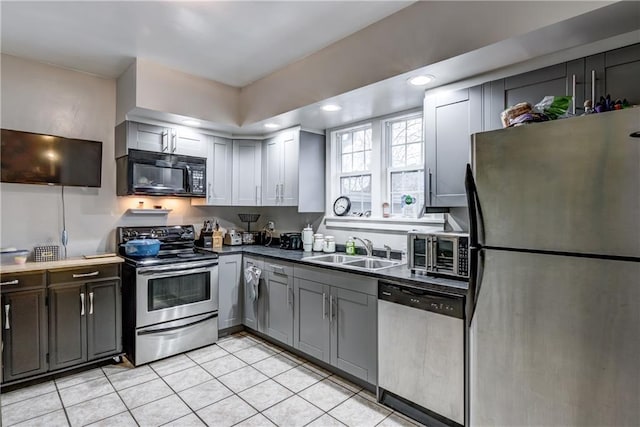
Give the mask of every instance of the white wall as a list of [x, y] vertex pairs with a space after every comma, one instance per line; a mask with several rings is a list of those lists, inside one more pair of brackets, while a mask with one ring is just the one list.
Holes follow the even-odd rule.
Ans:
[[[277, 231], [299, 231], [307, 221], [319, 223], [319, 214], [298, 214], [295, 208], [191, 207], [189, 199], [169, 198], [117, 197], [115, 188], [114, 129], [116, 122], [116, 81], [55, 67], [3, 54], [0, 58], [2, 98], [0, 116], [0, 127], [84, 139], [103, 141], [102, 184], [100, 189], [65, 188], [66, 210], [66, 226], [69, 234], [68, 255], [73, 256], [115, 250], [115, 230], [116, 226], [196, 224], [199, 228], [204, 219], [218, 218], [224, 227], [246, 227], [236, 215], [242, 212], [256, 212], [262, 215], [254, 230], [264, 227], [267, 219], [275, 219]], [[0, 186], [0, 246], [32, 249], [34, 245], [44, 243], [61, 245], [62, 220], [61, 187], [3, 183]], [[146, 208], [157, 204], [173, 210], [168, 216], [126, 215], [126, 209], [137, 207], [139, 201], [144, 201]]]

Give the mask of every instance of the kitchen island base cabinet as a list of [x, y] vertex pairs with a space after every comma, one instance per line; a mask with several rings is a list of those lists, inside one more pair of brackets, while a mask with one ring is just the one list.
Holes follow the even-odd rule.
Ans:
[[371, 384], [376, 384], [377, 378], [377, 281], [367, 277], [345, 273], [335, 273], [315, 268], [295, 268], [294, 272], [295, 310], [293, 347]]
[[[47, 371], [46, 355], [47, 351], [47, 324], [44, 279], [40, 279], [42, 289], [23, 291], [6, 292], [3, 285], [2, 302], [2, 310], [3, 370], [2, 381], [7, 382], [43, 373]], [[2, 277], [2, 283], [11, 282], [19, 279]]]

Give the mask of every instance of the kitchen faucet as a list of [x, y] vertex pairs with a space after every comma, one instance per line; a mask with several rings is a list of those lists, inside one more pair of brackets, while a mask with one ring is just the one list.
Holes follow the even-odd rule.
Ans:
[[351, 239], [355, 240], [359, 240], [363, 245], [366, 251], [367, 255], [367, 257], [371, 257], [373, 252], [373, 244], [371, 240], [367, 239], [363, 239], [358, 237], [352, 236]]

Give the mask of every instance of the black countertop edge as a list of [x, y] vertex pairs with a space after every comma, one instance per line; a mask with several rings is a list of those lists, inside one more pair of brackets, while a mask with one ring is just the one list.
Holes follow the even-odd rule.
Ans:
[[347, 268], [336, 265], [328, 265], [305, 261], [303, 258], [322, 254], [318, 252], [309, 253], [298, 250], [286, 250], [275, 247], [268, 247], [257, 245], [239, 245], [237, 246], [226, 246], [216, 249], [207, 249], [220, 255], [235, 254], [249, 254], [297, 263], [312, 267], [327, 269], [367, 276], [400, 284], [406, 284], [430, 290], [444, 292], [452, 295], [465, 296], [469, 287], [466, 281], [416, 274], [414, 274], [408, 269], [407, 264], [376, 271], [369, 271]]

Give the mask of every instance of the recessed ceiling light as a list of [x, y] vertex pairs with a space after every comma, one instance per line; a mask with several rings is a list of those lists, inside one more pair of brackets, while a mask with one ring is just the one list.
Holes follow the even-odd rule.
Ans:
[[190, 119], [185, 119], [187, 120], [183, 120], [182, 123], [188, 126], [200, 126], [201, 124], [201, 122], [196, 120]]
[[408, 79], [408, 83], [415, 86], [422, 86], [426, 85], [436, 78], [432, 75], [417, 75], [419, 76], [414, 76]]
[[279, 127], [279, 125], [274, 123], [266, 123], [265, 122], [264, 127], [270, 129], [275, 129]]
[[341, 110], [342, 108], [341, 106], [334, 104], [326, 104], [321, 107], [322, 110], [328, 112], [333, 112]]

